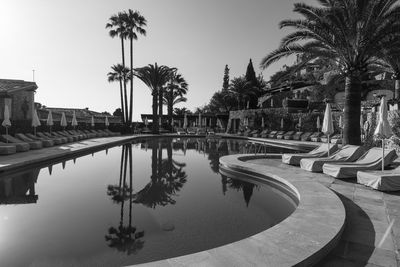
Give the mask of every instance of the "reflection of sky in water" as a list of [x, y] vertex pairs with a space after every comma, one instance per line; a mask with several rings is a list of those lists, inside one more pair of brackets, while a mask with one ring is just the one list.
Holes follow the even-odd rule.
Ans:
[[[0, 179], [0, 226], [0, 266], [53, 266], [65, 264], [119, 266], [182, 255], [214, 247], [249, 236], [279, 222], [294, 210], [295, 205], [274, 190], [265, 186], [257, 186], [218, 175], [218, 158], [229, 153], [237, 153], [246, 147], [235, 141], [226, 142], [219, 140], [206, 142], [193, 139], [183, 144], [182, 139], [172, 144], [164, 140], [161, 145], [155, 140], [145, 144], [132, 145], [132, 199], [129, 193], [130, 178], [129, 173], [129, 148], [117, 147], [89, 155], [65, 162], [65, 170], [61, 162], [52, 166], [50, 175], [47, 167], [7, 176]], [[122, 158], [126, 166], [125, 191], [120, 189], [121, 155], [128, 151]]]

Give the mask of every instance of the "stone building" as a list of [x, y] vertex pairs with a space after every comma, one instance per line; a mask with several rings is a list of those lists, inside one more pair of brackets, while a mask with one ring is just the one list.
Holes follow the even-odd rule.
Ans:
[[21, 80], [4, 79], [0, 79], [0, 118], [3, 119], [4, 115], [4, 108], [6, 104], [9, 109], [11, 120], [28, 120], [32, 119], [32, 114], [34, 107], [34, 95], [37, 88], [38, 88], [35, 82], [29, 82]]

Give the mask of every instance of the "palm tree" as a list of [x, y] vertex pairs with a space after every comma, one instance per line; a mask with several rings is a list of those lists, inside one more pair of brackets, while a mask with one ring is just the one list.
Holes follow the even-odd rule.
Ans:
[[153, 116], [152, 121], [153, 119], [153, 133], [158, 133], [159, 131], [157, 111], [158, 103], [158, 96], [164, 85], [168, 82], [170, 75], [170, 68], [164, 65], [158, 66], [156, 62], [154, 65], [150, 64], [144, 67], [135, 69], [134, 75], [144, 82], [148, 86], [151, 91], [153, 99], [152, 102]]
[[126, 81], [133, 75], [130, 75], [130, 70], [122, 65], [120, 64], [116, 64], [118, 65], [114, 65], [111, 67], [112, 71], [107, 74], [108, 78], [108, 81], [111, 82], [119, 81], [120, 87], [121, 108], [122, 116], [122, 123], [125, 124], [127, 119], [127, 99], [126, 90], [124, 91], [125, 95], [125, 97], [123, 93], [123, 84], [127, 85], [126, 84]]
[[399, 45], [399, 19], [400, 7], [396, 5], [397, 0], [367, 0], [363, 1], [353, 0], [331, 1], [319, 0], [320, 8], [301, 3], [294, 3], [294, 11], [302, 15], [304, 19], [285, 20], [280, 23], [280, 27], [292, 27], [296, 30], [282, 39], [280, 47], [266, 56], [261, 63], [261, 67], [265, 69], [271, 64], [284, 57], [297, 54], [307, 56], [310, 61], [317, 59], [323, 59], [329, 62], [334, 62], [345, 77], [345, 99], [343, 143], [356, 145], [361, 143], [359, 121], [361, 110], [361, 77], [375, 61], [379, 51], [386, 48]]
[[165, 89], [165, 92], [163, 101], [164, 105], [167, 105], [167, 108], [169, 120], [169, 124], [171, 124], [173, 116], [173, 108], [176, 104], [187, 101], [187, 98], [183, 96], [187, 94], [188, 89], [188, 85], [186, 81], [181, 74], [178, 74], [175, 72], [172, 73], [170, 81]]
[[[126, 39], [127, 35], [126, 27], [124, 19], [124, 13], [120, 12], [116, 15], [112, 15], [109, 19], [109, 21], [106, 25], [106, 28], [110, 28], [109, 34], [112, 38], [117, 37], [119, 37], [121, 41], [122, 61], [122, 65], [125, 69], [125, 57], [124, 40]], [[126, 104], [125, 109], [126, 114], [125, 117], [125, 123], [129, 122], [128, 121], [128, 108]], [[124, 92], [125, 98], [127, 94], [126, 89], [126, 83], [124, 83]]]
[[[123, 20], [125, 24], [126, 32], [125, 30], [126, 35], [130, 42], [130, 71], [133, 72], [133, 40], [138, 40], [138, 35], [136, 34], [146, 35], [146, 31], [143, 27], [147, 25], [146, 19], [137, 11], [134, 11], [130, 9], [128, 11], [123, 13]], [[128, 121], [132, 124], [133, 108], [133, 75], [130, 78], [130, 100], [129, 113], [129, 117]]]
[[236, 98], [237, 102], [238, 109], [242, 109], [245, 108], [246, 102], [257, 98], [258, 92], [258, 87], [253, 85], [249, 80], [248, 82], [244, 76], [241, 77], [233, 78], [228, 89], [230, 94]]

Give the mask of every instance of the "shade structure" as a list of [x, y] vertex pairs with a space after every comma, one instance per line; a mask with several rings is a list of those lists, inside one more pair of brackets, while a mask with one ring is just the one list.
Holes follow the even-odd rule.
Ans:
[[334, 131], [332, 116], [331, 108], [330, 103], [327, 103], [326, 106], [322, 128], [322, 132], [327, 135], [328, 141], [328, 157], [329, 155], [330, 135], [335, 132]]
[[105, 116], [105, 126], [108, 127], [109, 127], [109, 123], [108, 116]]
[[264, 116], [263, 118], [262, 116], [261, 123], [261, 127], [264, 128], [265, 126]]
[[91, 127], [94, 127], [95, 125], [94, 117], [92, 115], [91, 117]]
[[61, 121], [60, 122], [60, 126], [65, 128], [67, 126], [67, 122], [66, 117], [64, 112], [62, 112]]
[[187, 118], [187, 114], [185, 112], [184, 117], [183, 128], [186, 129], [188, 124]]
[[73, 117], [71, 123], [72, 126], [75, 127], [78, 125], [77, 119], [76, 118], [76, 114], [74, 110], [73, 112]]
[[280, 126], [281, 129], [283, 129], [284, 125], [284, 121], [282, 117], [281, 119]]
[[[8, 135], [8, 127], [12, 126], [11, 125], [10, 116], [8, 105], [5, 105], [4, 110], [4, 119], [2, 123], [2, 126], [6, 128], [6, 135]], [[6, 141], [7, 143], [9, 142], [7, 141]]]
[[40, 126], [41, 124], [37, 114], [37, 110], [35, 109], [33, 112], [32, 123], [33, 124], [31, 124], [34, 129], [34, 133], [36, 136], [36, 127]]
[[318, 115], [316, 125], [318, 131], [318, 133], [321, 128], [320, 118]]
[[379, 120], [377, 124], [377, 126], [374, 133], [375, 136], [382, 139], [382, 170], [384, 170], [384, 158], [385, 140], [386, 138], [390, 138], [393, 134], [392, 130], [387, 119], [388, 115], [387, 105], [386, 98], [382, 96], [379, 111]]

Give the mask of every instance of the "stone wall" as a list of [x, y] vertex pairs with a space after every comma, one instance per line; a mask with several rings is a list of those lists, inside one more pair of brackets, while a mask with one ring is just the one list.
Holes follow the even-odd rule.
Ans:
[[34, 91], [19, 91], [12, 94], [12, 104], [11, 119], [14, 120], [31, 120], [34, 106]]

